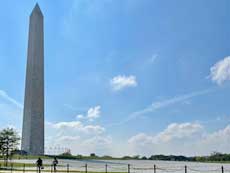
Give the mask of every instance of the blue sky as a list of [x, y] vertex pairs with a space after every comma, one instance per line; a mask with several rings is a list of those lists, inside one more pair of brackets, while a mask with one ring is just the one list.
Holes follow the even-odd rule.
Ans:
[[[229, 108], [230, 52], [229, 45], [230, 33], [229, 12], [230, 2], [226, 0], [201, 0], [188, 1], [178, 0], [174, 1], [158, 0], [91, 0], [47, 1], [43, 0], [17, 1], [10, 0], [2, 2], [0, 9], [1, 26], [0, 31], [0, 127], [13, 126], [21, 132], [23, 102], [24, 96], [26, 60], [29, 16], [36, 2], [38, 2], [43, 12], [45, 20], [45, 107], [46, 129], [46, 147], [55, 146], [70, 148], [73, 153], [87, 154], [94, 152], [100, 155], [108, 154], [116, 156], [131, 154], [149, 155], [154, 154], [178, 154], [193, 155], [208, 154], [214, 151], [230, 152], [228, 141], [230, 140], [230, 112]], [[191, 147], [195, 148], [192, 152]]]

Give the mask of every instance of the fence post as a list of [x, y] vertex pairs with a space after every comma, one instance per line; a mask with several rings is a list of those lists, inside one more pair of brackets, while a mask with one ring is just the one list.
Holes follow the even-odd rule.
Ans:
[[154, 163], [154, 173], [156, 173], [156, 165]]
[[106, 163], [105, 168], [105, 173], [107, 173], [107, 169], [108, 165]]
[[50, 167], [51, 165], [50, 169], [51, 167], [51, 173], [53, 172], [53, 165], [51, 163]]
[[130, 173], [130, 164], [128, 164], [128, 173]]
[[223, 166], [221, 167], [222, 173], [224, 173], [224, 167]]
[[69, 173], [69, 164], [67, 164], [67, 173]]
[[23, 173], [25, 173], [25, 164], [23, 164]]
[[187, 166], [185, 164], [185, 173], [187, 173]]
[[12, 173], [13, 169], [13, 163], [11, 163], [11, 173]]
[[85, 164], [85, 173], [89, 172], [88, 171], [87, 168], [87, 164]]

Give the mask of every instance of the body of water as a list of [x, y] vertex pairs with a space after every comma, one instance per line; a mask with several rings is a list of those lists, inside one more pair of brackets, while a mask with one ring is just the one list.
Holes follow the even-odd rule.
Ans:
[[[185, 172], [185, 166], [187, 166], [187, 172], [202, 172], [211, 173], [211, 172], [215, 173], [222, 172], [221, 168], [223, 165], [224, 171], [224, 172], [228, 172], [230, 173], [230, 164], [224, 163], [226, 164], [220, 163], [208, 163], [192, 162], [188, 162], [166, 161], [162, 161], [140, 160], [68, 160], [60, 159], [59, 162], [59, 169], [67, 169], [67, 165], [69, 165], [69, 170], [74, 170], [85, 171], [86, 167], [85, 167], [87, 163], [87, 169], [88, 171], [92, 171], [105, 172], [107, 166], [107, 171], [110, 172], [128, 172], [128, 165], [130, 165], [130, 173], [153, 173], [154, 171], [154, 165], [156, 165], [156, 172], [171, 172], [180, 173]], [[29, 163], [34, 163], [37, 161], [35, 160], [14, 160], [14, 162]], [[43, 162], [45, 164], [52, 164], [52, 159], [44, 159]]]

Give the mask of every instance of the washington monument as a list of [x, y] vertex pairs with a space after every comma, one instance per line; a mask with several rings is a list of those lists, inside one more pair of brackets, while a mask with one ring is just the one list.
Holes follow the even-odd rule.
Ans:
[[43, 15], [37, 3], [30, 16], [29, 31], [29, 35], [27, 55], [26, 81], [25, 86], [24, 110], [23, 115], [23, 119], [22, 140], [21, 149], [26, 152], [30, 155], [44, 155], [44, 40], [43, 19]]

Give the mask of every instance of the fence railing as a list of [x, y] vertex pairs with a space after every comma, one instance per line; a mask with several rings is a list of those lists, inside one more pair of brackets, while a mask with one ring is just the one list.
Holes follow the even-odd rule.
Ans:
[[86, 164], [81, 166], [72, 166], [68, 164], [64, 165], [59, 165], [55, 167], [54, 165], [46, 165], [43, 167], [30, 166], [26, 166], [26, 164], [22, 164], [22, 166], [17, 166], [12, 163], [11, 162], [8, 166], [4, 166], [0, 164], [0, 172], [3, 173], [30, 173], [34, 172], [41, 173], [45, 172], [48, 173], [57, 173], [55, 172], [62, 173], [98, 173], [151, 173], [203, 173], [230, 173], [230, 166], [227, 167], [229, 168], [224, 168], [224, 166], [217, 167], [213, 168], [206, 168], [202, 167], [202, 168], [194, 166], [188, 166], [186, 165], [182, 167], [179, 166], [175, 167], [167, 167], [154, 165], [151, 167], [137, 167], [134, 165], [129, 164], [127, 165], [122, 164], [122, 165], [115, 164], [95, 165]]

